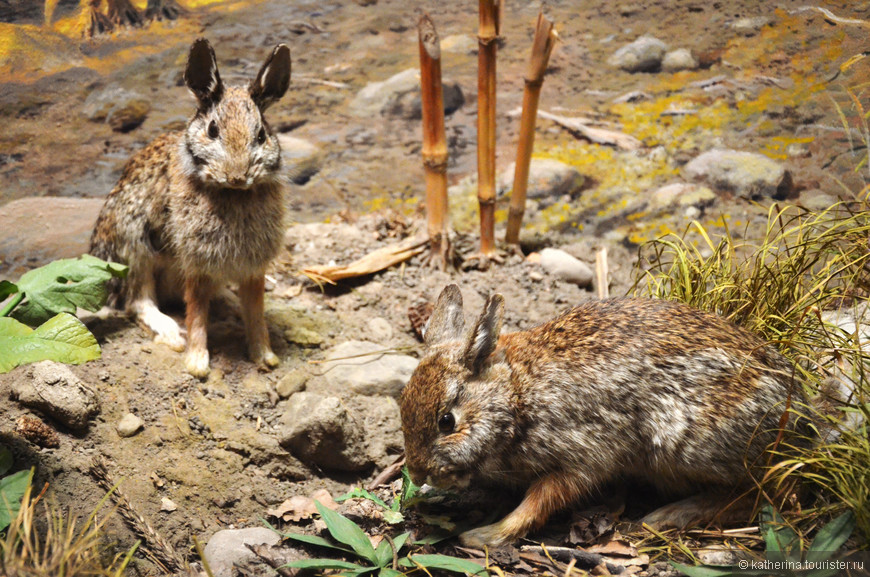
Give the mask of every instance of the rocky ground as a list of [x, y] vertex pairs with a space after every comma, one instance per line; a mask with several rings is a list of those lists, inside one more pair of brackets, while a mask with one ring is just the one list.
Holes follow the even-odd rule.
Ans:
[[[409, 236], [418, 224], [423, 194], [417, 78], [416, 18], [429, 9], [441, 36], [447, 91], [451, 217], [460, 261], [475, 251], [476, 6], [451, 0], [435, 3], [250, 0], [234, 2], [191, 1], [185, 18], [90, 40], [69, 38], [76, 3], [60, 2], [54, 31], [38, 27], [40, 15], [14, 2], [0, 3], [0, 80], [0, 277], [9, 278], [54, 258], [83, 253], [97, 211], [131, 153], [162, 132], [181, 128], [193, 107], [180, 76], [190, 40], [203, 34], [214, 44], [225, 82], [249, 79], [274, 43], [287, 42], [293, 53], [292, 91], [267, 114], [282, 138], [291, 185], [286, 251], [270, 272], [266, 314], [281, 367], [264, 374], [245, 359], [235, 296], [228, 290], [215, 308], [209, 331], [213, 373], [203, 382], [184, 374], [180, 355], [150, 341], [150, 335], [123, 316], [107, 311], [83, 317], [102, 345], [103, 359], [70, 369], [67, 385], [80, 393], [79, 415], [29, 403], [27, 388], [40, 381], [37, 369], [22, 367], [0, 377], [0, 442], [13, 448], [17, 466], [37, 466], [36, 484], [49, 483], [57, 502], [85, 516], [105, 494], [89, 471], [97, 455], [143, 515], [181, 552], [227, 528], [256, 526], [267, 511], [290, 497], [326, 488], [334, 497], [368, 481], [397, 458], [403, 447], [395, 398], [422, 351], [408, 312], [435, 298], [445, 283], [459, 283], [470, 315], [494, 289], [505, 295], [507, 329], [528, 328], [583, 300], [594, 298], [591, 269], [597, 248], [608, 249], [610, 294], [630, 292], [641, 243], [698, 221], [714, 234], [726, 228], [751, 238], [764, 224], [773, 201], [820, 209], [862, 191], [867, 173], [867, 132], [857, 108], [866, 102], [867, 60], [853, 59], [864, 51], [870, 3], [825, 3], [826, 12], [795, 2], [547, 2], [547, 10], [561, 36], [544, 85], [536, 144], [523, 254], [485, 270], [432, 271], [420, 255], [391, 270], [322, 288], [298, 273], [305, 266], [350, 261]], [[539, 2], [506, 2], [499, 55], [499, 222], [503, 223], [515, 145], [525, 66]], [[59, 447], [43, 448], [16, 434], [15, 423], [22, 415], [40, 417], [59, 433]], [[621, 133], [621, 144], [597, 143], [564, 126], [580, 119], [584, 127]], [[129, 547], [134, 537], [120, 520], [114, 520], [109, 533], [119, 551]], [[154, 574], [157, 567], [142, 559], [133, 572]]]

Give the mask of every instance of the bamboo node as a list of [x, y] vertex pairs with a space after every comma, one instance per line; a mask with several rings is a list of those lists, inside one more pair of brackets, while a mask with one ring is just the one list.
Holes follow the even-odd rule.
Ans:
[[493, 35], [489, 35], [485, 36], [481, 35], [478, 35], [478, 41], [481, 46], [487, 46], [500, 38], [497, 34]]
[[524, 207], [518, 207], [510, 206], [509, 209], [509, 218], [514, 216], [521, 217], [523, 216], [525, 211]]
[[536, 78], [531, 78], [525, 77], [524, 79], [525, 85], [531, 88], [538, 88], [542, 86], [544, 81], [544, 77]]
[[493, 198], [485, 198], [478, 195], [478, 199], [479, 205], [484, 206], [493, 206], [496, 204], [496, 200], [493, 196]]
[[439, 173], [446, 173], [448, 165], [448, 161], [446, 157], [441, 158], [437, 157], [433, 158], [424, 158], [423, 161], [425, 167]]

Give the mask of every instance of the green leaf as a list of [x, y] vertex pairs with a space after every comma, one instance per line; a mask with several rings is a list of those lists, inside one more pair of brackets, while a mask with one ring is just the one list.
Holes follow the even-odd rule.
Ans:
[[736, 566], [715, 566], [709, 565], [687, 566], [671, 561], [670, 564], [679, 571], [691, 577], [771, 577], [771, 569], [741, 569]]
[[378, 559], [378, 566], [385, 567], [391, 563], [393, 558], [393, 547], [395, 547], [396, 554], [398, 554], [411, 534], [406, 532], [394, 538], [392, 546], [386, 538], [381, 541], [375, 551]]
[[376, 495], [366, 490], [359, 487], [356, 487], [344, 495], [337, 498], [335, 501], [340, 503], [351, 498], [362, 498], [370, 500], [383, 508], [389, 510], [390, 508], [385, 502]]
[[461, 573], [465, 573], [473, 575], [489, 575], [484, 567], [479, 564], [469, 560], [456, 558], [439, 554], [420, 554], [403, 558], [399, 562], [399, 566], [410, 568], [416, 567], [418, 564], [428, 569], [439, 569]]
[[393, 525], [401, 523], [404, 521], [404, 517], [402, 513], [390, 509], [383, 511], [383, 517], [385, 521], [389, 524]]
[[794, 530], [789, 527], [781, 516], [771, 505], [767, 504], [762, 508], [759, 521], [760, 530], [765, 539], [766, 547], [766, 552], [771, 560], [778, 561], [783, 561], [787, 559], [800, 559], [800, 555], [802, 543], [800, 538]]
[[20, 511], [22, 498], [30, 485], [33, 473], [33, 468], [17, 472], [0, 479], [0, 531], [5, 530]]
[[127, 266], [106, 262], [87, 254], [75, 259], [61, 259], [26, 273], [19, 279], [17, 289], [26, 295], [25, 301], [13, 311], [12, 316], [27, 325], [36, 326], [60, 312], [75, 313], [77, 307], [96, 312], [105, 304], [108, 297], [107, 282], [113, 278], [121, 278], [127, 275]]
[[11, 468], [13, 463], [13, 459], [11, 451], [5, 446], [0, 446], [0, 475], [5, 475]]
[[735, 575], [735, 567], [718, 567], [705, 565], [689, 566], [671, 561], [670, 564], [677, 570], [690, 577], [723, 577]]
[[96, 339], [79, 319], [67, 313], [60, 313], [34, 330], [10, 317], [0, 317], [0, 373], [5, 373], [20, 365], [46, 360], [51, 360], [71, 364], [78, 364], [101, 357], [101, 351]]
[[379, 572], [379, 577], [403, 577], [406, 575], [400, 571], [387, 567], [382, 567]]
[[401, 470], [402, 484], [402, 489], [400, 499], [402, 506], [405, 506], [406, 502], [415, 497], [420, 491], [420, 487], [415, 484], [411, 479], [407, 466], [403, 466]]
[[0, 304], [7, 298], [11, 295], [16, 293], [19, 291], [18, 287], [14, 284], [6, 280], [0, 280]]
[[367, 571], [372, 569], [366, 568], [356, 564], [339, 560], [323, 559], [302, 559], [289, 562], [281, 566], [283, 568], [318, 569], [324, 570], [329, 569], [342, 569]]
[[818, 531], [810, 546], [806, 556], [806, 561], [821, 561], [828, 558], [838, 551], [851, 535], [855, 527], [855, 517], [852, 511], [848, 511], [834, 519]]
[[369, 539], [365, 532], [354, 523], [340, 514], [331, 510], [315, 499], [315, 504], [330, 533], [335, 540], [348, 545], [360, 556], [368, 560], [373, 564], [377, 564], [377, 557]]
[[352, 554], [354, 551], [350, 549], [338, 546], [331, 542], [321, 537], [317, 536], [291, 533], [280, 534], [285, 538], [312, 545], [324, 547]]

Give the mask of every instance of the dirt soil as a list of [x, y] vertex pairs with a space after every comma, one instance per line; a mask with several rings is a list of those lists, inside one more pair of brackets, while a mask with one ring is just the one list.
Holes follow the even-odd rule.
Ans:
[[[272, 344], [283, 363], [272, 372], [261, 372], [246, 359], [235, 297], [229, 291], [215, 307], [209, 333], [213, 373], [202, 382], [184, 373], [181, 355], [153, 342], [147, 332], [118, 312], [82, 316], [102, 345], [102, 359], [72, 368], [99, 396], [102, 410], [85, 432], [73, 432], [49, 421], [60, 432], [60, 448], [42, 450], [13, 433], [17, 418], [30, 412], [6, 394], [23, 369], [0, 377], [0, 443], [13, 447], [17, 467], [37, 466], [36, 484], [49, 483], [56, 502], [85, 517], [104, 495], [88, 471], [94, 456], [102, 456], [130, 499], [161, 534], [186, 553], [194, 535], [203, 543], [219, 529], [257, 525], [266, 508], [324, 487], [335, 496], [371, 480], [403, 450], [391, 398], [361, 399], [335, 384], [318, 363], [332, 347], [351, 340], [365, 340], [418, 357], [422, 348], [408, 318], [409, 307], [434, 299], [446, 283], [459, 283], [469, 314], [476, 314], [492, 290], [505, 295], [507, 330], [529, 328], [584, 300], [596, 298], [593, 291], [559, 280], [519, 254], [487, 270], [432, 270], [422, 255], [388, 271], [332, 287], [318, 287], [297, 272], [306, 265], [349, 262], [412, 233], [423, 192], [419, 120], [384, 115], [356, 116], [348, 108], [353, 96], [366, 85], [417, 65], [416, 18], [428, 9], [442, 37], [476, 34], [476, 4], [446, 0], [434, 3], [261, 0], [187, 3], [192, 9], [183, 19], [82, 42], [37, 29], [40, 14], [10, 9], [3, 34], [8, 34], [0, 91], [0, 205], [29, 196], [103, 197], [113, 187], [128, 156], [164, 130], [181, 127], [194, 108], [180, 77], [189, 42], [203, 34], [214, 44], [225, 82], [248, 79], [274, 44], [288, 42], [294, 55], [291, 92], [267, 114], [276, 130], [314, 143], [323, 151], [318, 174], [289, 189], [290, 225], [286, 251], [271, 272], [266, 304]], [[866, 49], [866, 30], [813, 10], [797, 11], [806, 1], [639, 1], [604, 3], [584, 0], [546, 3], [560, 36], [543, 89], [541, 109], [564, 115], [589, 117], [642, 139], [643, 149], [629, 152], [587, 143], [549, 121], [539, 121], [535, 156], [558, 159], [578, 168], [587, 179], [582, 191], [532, 216], [524, 237], [524, 252], [558, 245], [592, 266], [597, 247], [609, 249], [611, 295], [630, 292], [640, 244], [661, 232], [681, 231], [695, 218], [715, 232], [725, 226], [750, 233], [765, 223], [769, 197], [750, 201], [719, 190], [715, 202], [695, 211], [652, 211], [646, 207], [650, 191], [677, 179], [685, 162], [712, 147], [759, 151], [787, 166], [794, 180], [785, 201], [817, 207], [862, 190], [867, 168], [858, 166], [867, 153], [856, 132], [844, 132], [838, 109], [852, 119], [851, 87], [860, 103], [868, 81], [867, 60], [840, 69], [847, 60]], [[359, 473], [330, 473], [297, 459], [278, 444], [288, 403], [275, 389], [285, 377], [303, 381], [308, 392], [338, 396], [359, 420], [371, 419], [373, 401], [394, 417], [390, 423], [366, 422], [364, 446], [374, 461]], [[518, 120], [504, 114], [521, 105], [524, 70], [539, 2], [506, 2], [499, 59], [499, 169], [513, 161]], [[460, 84], [466, 103], [448, 118], [451, 184], [476, 173], [476, 53], [444, 51], [444, 74]], [[646, 33], [699, 55], [702, 67], [684, 72], [627, 73], [606, 64], [614, 50]], [[151, 109], [142, 125], [125, 133], [89, 120], [80, 112], [89, 94], [114, 84], [147, 96]], [[451, 200], [460, 259], [475, 250], [473, 195]], [[841, 18], [870, 19], [870, 2], [827, 2], [823, 6]], [[145, 421], [143, 432], [120, 439], [115, 426], [130, 411]], [[120, 552], [132, 545], [133, 534], [116, 518], [108, 533]], [[13, 38], [27, 47], [25, 36], [46, 38], [47, 49], [9, 47]], [[75, 3], [60, 3], [57, 26], [69, 25]], [[733, 25], [758, 16], [768, 19], [753, 33]], [[636, 90], [648, 94], [643, 101], [619, 104], [613, 100]], [[293, 329], [301, 326], [320, 337], [304, 342]], [[133, 571], [150, 575], [156, 568], [141, 560]], [[178, 505], [175, 511], [161, 511], [163, 497]], [[670, 114], [690, 107], [697, 113]]]

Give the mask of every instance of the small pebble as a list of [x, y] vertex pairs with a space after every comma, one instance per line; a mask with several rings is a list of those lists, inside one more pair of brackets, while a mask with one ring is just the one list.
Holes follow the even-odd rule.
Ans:
[[120, 437], [124, 438], [133, 436], [141, 430], [144, 425], [144, 421], [133, 413], [126, 413], [117, 424], [116, 429]]
[[172, 512], [177, 510], [177, 505], [170, 499], [164, 496], [161, 500], [161, 506], [160, 510], [166, 512]]

